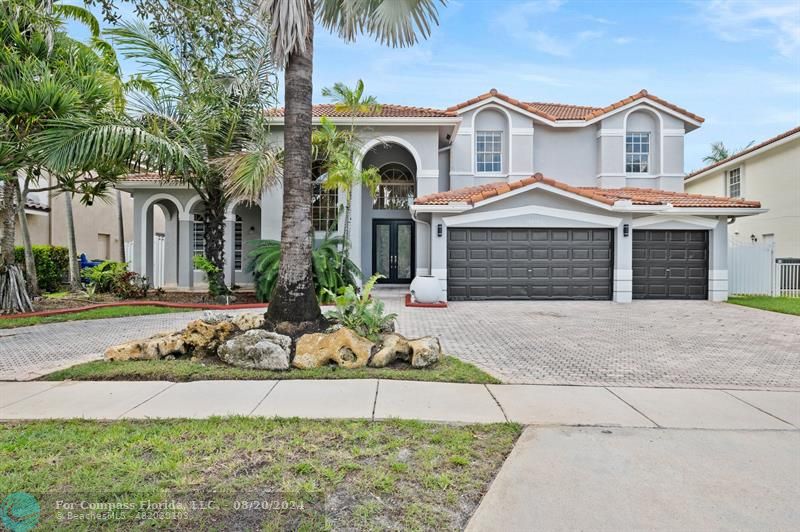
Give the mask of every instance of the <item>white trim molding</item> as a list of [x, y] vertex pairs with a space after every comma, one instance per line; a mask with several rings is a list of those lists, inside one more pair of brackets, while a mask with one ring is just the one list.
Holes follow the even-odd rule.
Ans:
[[712, 229], [716, 228], [719, 222], [716, 218], [706, 218], [695, 216], [680, 216], [658, 215], [654, 215], [641, 218], [634, 219], [632, 225], [634, 229], [644, 228], [655, 225], [667, 225], [671, 224], [686, 225], [690, 225], [705, 229]]
[[510, 135], [523, 136], [533, 136], [534, 134], [534, 130], [531, 126], [531, 128], [511, 128], [510, 133], [512, 134]]
[[[575, 222], [581, 222], [595, 227], [614, 228], [618, 226], [622, 219], [621, 218], [567, 210], [533, 205], [494, 211], [460, 214], [443, 218], [444, 223], [449, 227], [463, 226], [522, 216], [540, 216]], [[531, 226], [545, 226], [537, 223]]]
[[416, 178], [439, 178], [439, 169], [425, 169], [423, 170], [418, 170], [416, 174]]
[[365, 142], [359, 151], [356, 162], [358, 168], [360, 169], [367, 154], [372, 148], [380, 144], [389, 144], [394, 143], [406, 149], [413, 156], [417, 170], [418, 169], [422, 168], [422, 160], [420, 155], [415, 146], [407, 140], [393, 135], [385, 135], [376, 137]]
[[623, 136], [624, 138], [625, 133], [625, 129], [607, 128], [602, 128], [598, 130], [596, 137], [598, 138], [603, 137], [618, 137]]
[[663, 132], [663, 136], [678, 137], [684, 137], [686, 132], [682, 129], [664, 129]]

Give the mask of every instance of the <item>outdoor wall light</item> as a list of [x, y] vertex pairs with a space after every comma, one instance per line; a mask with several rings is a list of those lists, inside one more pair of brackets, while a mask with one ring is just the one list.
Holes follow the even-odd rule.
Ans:
[[437, 224], [437, 235], [438, 237], [442, 237], [443, 232], [443, 228], [442, 224]]
[[623, 235], [624, 237], [628, 237], [629, 235], [629, 224], [624, 224], [623, 227]]

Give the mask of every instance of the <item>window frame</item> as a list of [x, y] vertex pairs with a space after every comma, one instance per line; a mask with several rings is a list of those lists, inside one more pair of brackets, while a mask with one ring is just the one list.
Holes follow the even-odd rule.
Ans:
[[[626, 131], [624, 140], [625, 170], [626, 175], [642, 176], [651, 175], [652, 135], [651, 131]], [[629, 151], [629, 146], [634, 147], [632, 146], [639, 145], [640, 151]], [[629, 165], [632, 167], [638, 164], [639, 170], [637, 171], [629, 169]], [[629, 162], [629, 157], [632, 159], [638, 157], [638, 163]], [[635, 140], [629, 138], [634, 135], [640, 137]], [[642, 146], [646, 146], [648, 151], [641, 151]], [[643, 161], [646, 169], [643, 172], [641, 169]], [[642, 135], [646, 139], [646, 143], [642, 141]], [[644, 161], [641, 160], [644, 156]]]
[[[381, 176], [381, 180], [377, 187], [375, 196], [373, 199], [372, 207], [373, 211], [400, 210], [406, 210], [410, 208], [417, 193], [416, 184], [416, 177], [412, 171], [404, 164], [396, 162], [389, 162], [380, 167], [378, 171]], [[405, 188], [411, 191], [411, 200], [409, 201], [408, 194], [404, 196], [385, 194], [386, 190], [392, 190], [392, 188]], [[402, 180], [398, 179], [386, 180], [386, 173], [393, 172], [403, 174], [407, 179]], [[407, 203], [402, 205], [387, 207], [387, 200], [392, 201], [399, 198], [403, 198]]]
[[324, 160], [316, 160], [312, 162], [311, 211], [311, 216], [312, 228], [315, 235], [324, 234], [329, 231], [332, 233], [338, 233], [340, 228], [340, 202], [339, 189], [326, 190], [324, 184], [328, 174], [324, 170]]
[[[476, 174], [487, 175], [498, 175], [503, 173], [503, 130], [490, 130], [475, 130], [475, 143], [474, 147], [475, 153], [475, 157], [474, 161]], [[496, 136], [491, 141], [492, 147], [498, 149], [490, 151], [486, 150], [486, 139], [481, 140], [481, 136], [489, 134]], [[487, 162], [484, 158], [484, 161], [479, 161], [482, 154], [485, 158], [486, 155], [498, 155], [498, 160]], [[493, 165], [497, 164], [497, 169], [481, 170], [479, 166], [489, 164]], [[484, 144], [483, 151], [479, 147], [480, 142]]]
[[[742, 166], [738, 166], [730, 169], [725, 172], [725, 191], [727, 196], [733, 198], [743, 198], [743, 177]], [[737, 182], [735, 184], [738, 189], [737, 194], [733, 196], [732, 189], [731, 177], [735, 171], [736, 173]]]
[[234, 236], [233, 259], [234, 271], [239, 272], [243, 271], [243, 218], [239, 215], [235, 215], [234, 228]]
[[[205, 252], [205, 217], [204, 213], [193, 213], [192, 240], [192, 257], [199, 256], [204, 256]], [[199, 241], [199, 247], [197, 246]]]

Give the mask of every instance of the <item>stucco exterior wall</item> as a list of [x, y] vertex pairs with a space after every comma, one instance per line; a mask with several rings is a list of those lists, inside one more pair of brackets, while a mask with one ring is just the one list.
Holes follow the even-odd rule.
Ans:
[[742, 176], [742, 196], [747, 199], [758, 200], [769, 212], [749, 217], [738, 218], [728, 229], [731, 238], [747, 240], [751, 240], [751, 235], [760, 240], [766, 235], [773, 234], [777, 258], [800, 258], [800, 136], [792, 141], [741, 161], [733, 161], [696, 180], [691, 180], [685, 184], [687, 192], [712, 195], [727, 195], [726, 175], [729, 170], [740, 167]]

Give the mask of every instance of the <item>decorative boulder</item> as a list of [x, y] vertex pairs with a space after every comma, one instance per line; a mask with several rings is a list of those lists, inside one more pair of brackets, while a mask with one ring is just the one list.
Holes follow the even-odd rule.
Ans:
[[407, 341], [411, 351], [411, 366], [417, 368], [427, 367], [441, 360], [442, 358], [441, 346], [438, 338], [429, 336]]
[[216, 353], [220, 345], [236, 333], [238, 329], [232, 322], [223, 320], [216, 323], [209, 323], [201, 319], [189, 323], [182, 333], [182, 336], [185, 342], [193, 347], [193, 358], [199, 359]]
[[320, 333], [306, 334], [299, 338], [296, 345], [293, 365], [300, 369], [307, 369], [321, 367], [333, 362], [342, 367], [350, 369], [364, 367], [370, 358], [374, 343], [358, 335], [348, 328], [342, 328], [330, 334]]
[[188, 347], [181, 333], [167, 332], [163, 332], [143, 340], [137, 340], [110, 347], [106, 350], [104, 355], [107, 360], [123, 361], [126, 360], [155, 360], [171, 356], [177, 356], [186, 354]]
[[261, 313], [244, 313], [233, 316], [229, 321], [242, 331], [246, 331], [254, 329], [259, 329], [263, 328], [265, 321], [264, 315]]
[[277, 370], [284, 370], [289, 369], [289, 365], [291, 345], [291, 338], [286, 336], [260, 329], [252, 329], [223, 343], [219, 348], [217, 352], [220, 359], [229, 364], [238, 367], [252, 369]]
[[369, 366], [378, 368], [387, 366], [396, 360], [409, 360], [411, 353], [410, 346], [406, 338], [398, 334], [392, 333], [381, 336], [381, 341], [382, 347], [369, 359]]
[[217, 324], [223, 321], [233, 321], [234, 315], [227, 312], [221, 312], [210, 310], [206, 310], [200, 319], [205, 322], [209, 324]]

